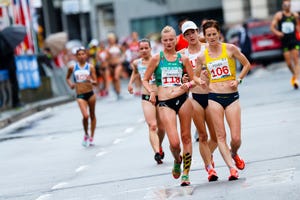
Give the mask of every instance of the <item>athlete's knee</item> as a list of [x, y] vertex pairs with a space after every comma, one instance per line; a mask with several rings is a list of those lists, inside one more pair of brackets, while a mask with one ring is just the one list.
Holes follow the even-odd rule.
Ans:
[[208, 135], [205, 133], [198, 133], [199, 135], [199, 142], [207, 142], [208, 140]]
[[155, 123], [150, 123], [148, 124], [150, 131], [156, 131], [157, 129], [157, 124]]
[[88, 114], [84, 114], [83, 116], [83, 120], [88, 120], [89, 119], [89, 115]]
[[96, 115], [95, 117], [95, 113], [91, 113], [90, 116], [91, 120], [95, 119]]
[[180, 151], [180, 141], [178, 140], [176, 141], [170, 141], [170, 147], [171, 151]]
[[182, 134], [183, 136], [182, 137], [182, 141], [183, 145], [187, 145], [191, 143], [191, 135], [189, 134]]
[[217, 143], [226, 143], [226, 134], [222, 135], [224, 134], [220, 135], [217, 135]]
[[237, 145], [239, 145], [241, 142], [241, 137], [239, 135], [235, 135], [231, 137], [231, 143]]
[[217, 145], [217, 141], [218, 143], [217, 138], [210, 138], [208, 142], [213, 145]]

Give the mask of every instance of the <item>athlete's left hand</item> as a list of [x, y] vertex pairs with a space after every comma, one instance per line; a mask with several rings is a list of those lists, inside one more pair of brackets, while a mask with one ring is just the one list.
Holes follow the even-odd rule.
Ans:
[[182, 78], [182, 82], [185, 83], [187, 83], [189, 81], [189, 77], [188, 74], [184, 74]]
[[230, 83], [230, 87], [234, 90], [236, 90], [238, 87], [238, 81], [236, 80], [232, 80]]
[[190, 83], [189, 82], [182, 84], [180, 87], [180, 89], [184, 90], [185, 92], [189, 91], [189, 89]]
[[150, 92], [150, 97], [149, 101], [154, 105], [156, 104], [156, 93], [154, 92]]

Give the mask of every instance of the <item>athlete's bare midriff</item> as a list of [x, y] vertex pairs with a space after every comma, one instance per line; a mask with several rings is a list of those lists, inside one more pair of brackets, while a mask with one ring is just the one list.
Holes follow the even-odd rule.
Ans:
[[231, 86], [231, 82], [236, 80], [228, 80], [226, 81], [210, 83], [209, 87], [209, 91], [215, 93], [232, 93], [237, 91], [237, 88], [232, 88]]
[[86, 82], [82, 83], [76, 83], [75, 89], [76, 87], [76, 93], [78, 94], [82, 94], [87, 93], [93, 91], [93, 85], [89, 82]]
[[181, 95], [186, 92], [184, 90], [179, 87], [181, 86], [171, 86], [167, 87], [159, 86], [158, 89], [158, 99], [161, 100], [166, 100], [171, 99], [177, 97]]

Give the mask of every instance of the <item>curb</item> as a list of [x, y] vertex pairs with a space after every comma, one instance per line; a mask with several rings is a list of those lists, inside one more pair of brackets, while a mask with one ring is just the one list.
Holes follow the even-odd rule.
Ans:
[[74, 97], [70, 96], [60, 96], [62, 97], [57, 97], [29, 104], [23, 107], [22, 108], [9, 110], [0, 114], [0, 129], [4, 128], [8, 126], [13, 123], [18, 121], [33, 114], [46, 109], [50, 107], [56, 106], [70, 102], [74, 100]]

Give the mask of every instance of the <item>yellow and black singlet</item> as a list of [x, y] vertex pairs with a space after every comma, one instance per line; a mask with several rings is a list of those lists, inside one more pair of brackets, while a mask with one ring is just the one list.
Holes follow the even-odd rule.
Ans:
[[235, 59], [228, 56], [225, 43], [222, 43], [222, 51], [220, 55], [218, 57], [214, 58], [210, 57], [208, 53], [208, 48], [205, 49], [204, 52], [206, 64], [205, 65], [209, 73], [209, 78], [211, 83], [218, 82], [220, 82], [230, 80], [235, 80], [236, 78], [236, 63]]

